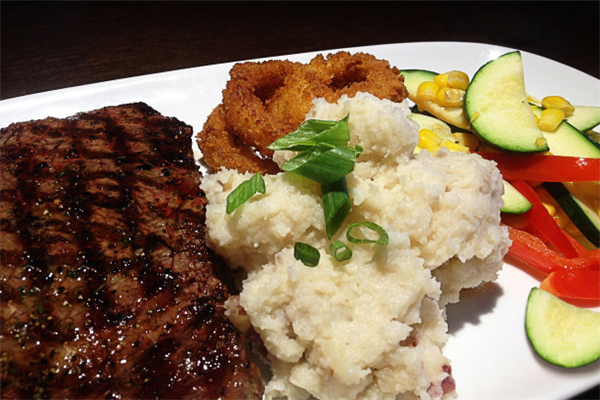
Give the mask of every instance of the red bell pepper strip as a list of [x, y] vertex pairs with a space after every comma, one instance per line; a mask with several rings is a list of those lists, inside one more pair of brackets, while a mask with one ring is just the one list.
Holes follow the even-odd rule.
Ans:
[[504, 179], [509, 180], [519, 180], [545, 182], [563, 182], [586, 181], [596, 181], [600, 180], [600, 158], [591, 158], [545, 155], [524, 155], [510, 154], [499, 152], [478, 152], [483, 158], [495, 161]]
[[564, 270], [560, 271], [555, 271], [549, 274], [540, 284], [540, 288], [563, 299], [592, 300], [600, 301], [600, 271], [584, 270]]
[[552, 217], [542, 203], [538, 195], [530, 185], [521, 180], [510, 182], [532, 204], [532, 208], [524, 214], [533, 227], [542, 235], [565, 256], [569, 258], [573, 258], [578, 256], [577, 252], [567, 236]]
[[513, 243], [509, 249], [509, 253], [518, 259], [523, 261], [540, 271], [547, 273], [563, 270], [575, 270], [586, 269], [600, 271], [600, 249], [593, 250], [575, 258], [567, 258], [555, 251], [551, 249], [539, 238], [525, 231], [508, 226], [509, 232], [509, 236]]

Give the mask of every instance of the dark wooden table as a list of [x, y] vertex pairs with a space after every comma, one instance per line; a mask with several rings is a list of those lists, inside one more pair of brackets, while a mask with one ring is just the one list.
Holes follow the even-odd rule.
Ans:
[[[576, 2], [306, 2], [41, 2], [19, 2], [1, 1], [0, 98], [5, 99], [56, 89], [158, 72], [245, 59], [374, 44], [427, 41], [467, 41], [493, 44], [517, 48], [551, 58], [600, 79], [600, 9], [598, 1]], [[596, 387], [576, 399], [598, 399], [600, 390]]]

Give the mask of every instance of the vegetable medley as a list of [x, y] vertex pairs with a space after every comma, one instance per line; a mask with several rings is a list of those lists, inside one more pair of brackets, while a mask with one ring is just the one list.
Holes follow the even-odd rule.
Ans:
[[543, 277], [540, 285], [542, 289], [570, 303], [600, 304], [600, 148], [598, 133], [592, 130], [600, 124], [600, 107], [585, 105], [574, 105], [559, 95], [545, 97], [541, 101], [526, 93], [521, 52], [511, 52], [487, 63], [476, 72], [471, 81], [463, 71], [451, 71], [443, 73], [414, 69], [402, 71], [410, 98], [415, 104], [413, 117], [421, 126], [418, 150], [426, 149], [435, 152], [444, 147], [451, 151], [475, 152], [496, 162], [505, 180], [503, 223], [507, 225], [513, 242], [509, 254], [539, 272]]

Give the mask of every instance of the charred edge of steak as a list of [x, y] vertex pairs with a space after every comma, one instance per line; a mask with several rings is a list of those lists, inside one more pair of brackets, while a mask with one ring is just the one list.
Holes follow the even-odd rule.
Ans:
[[141, 102], [81, 113], [66, 119], [51, 118], [9, 125], [0, 133], [1, 191], [0, 214], [2, 231], [0, 280], [1, 352], [0, 377], [3, 398], [259, 398], [263, 389], [258, 370], [250, 361], [246, 342], [224, 316], [223, 304], [229, 293], [217, 276], [219, 261], [214, 261], [204, 242], [205, 197], [199, 187], [201, 176], [194, 161], [191, 146], [192, 128], [173, 118], [167, 118]]

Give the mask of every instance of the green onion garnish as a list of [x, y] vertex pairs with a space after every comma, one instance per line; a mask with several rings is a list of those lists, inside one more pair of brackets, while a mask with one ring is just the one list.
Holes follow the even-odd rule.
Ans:
[[344, 177], [337, 181], [327, 185], [322, 185], [322, 200], [326, 226], [326, 232], [329, 239], [331, 239], [341, 226], [351, 210], [351, 203], [348, 194], [346, 180]]
[[338, 262], [342, 262], [348, 260], [352, 257], [352, 251], [349, 246], [341, 241], [330, 242], [329, 251], [330, 255]]
[[259, 173], [255, 173], [250, 179], [242, 183], [229, 194], [227, 198], [226, 213], [229, 214], [250, 199], [255, 193], [265, 193], [266, 189], [264, 179]]
[[281, 167], [284, 171], [300, 175], [324, 185], [337, 181], [354, 170], [355, 161], [362, 149], [358, 147], [339, 146], [335, 147], [328, 144], [321, 143], [301, 153], [291, 160], [283, 164]]
[[[350, 224], [346, 233], [347, 240], [353, 243], [357, 243], [361, 244], [372, 243], [383, 245], [388, 245], [389, 239], [387, 232], [380, 226], [373, 222], [369, 221], [364, 221], [362, 222], [354, 223]], [[363, 227], [373, 231], [379, 235], [379, 239], [360, 238], [352, 236], [352, 230]]]
[[320, 258], [320, 254], [318, 250], [314, 247], [308, 244], [300, 242], [296, 242], [294, 248], [294, 257], [305, 265], [309, 267], [315, 267], [318, 265]]
[[287, 150], [300, 151], [307, 150], [320, 144], [328, 144], [334, 147], [339, 146], [346, 146], [350, 138], [348, 126], [348, 115], [344, 119], [337, 121], [316, 120], [314, 119], [303, 122], [297, 130], [277, 140], [267, 147], [272, 150]]

